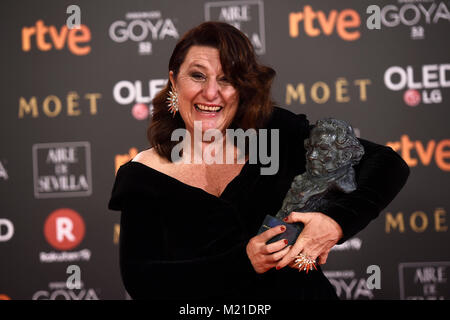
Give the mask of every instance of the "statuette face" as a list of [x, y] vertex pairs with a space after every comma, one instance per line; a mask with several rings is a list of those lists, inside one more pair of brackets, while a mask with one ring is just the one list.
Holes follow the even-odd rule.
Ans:
[[306, 171], [302, 174], [295, 177], [279, 211], [276, 217], [281, 219], [287, 216], [293, 211], [303, 212], [314, 211], [318, 211], [327, 206], [330, 201], [340, 192], [348, 193], [356, 189], [355, 174], [352, 166], [358, 164], [364, 153], [364, 149], [355, 135], [352, 128], [345, 122], [337, 119], [327, 118], [328, 119], [319, 120], [311, 131], [309, 138], [305, 140], [304, 145], [306, 152]]

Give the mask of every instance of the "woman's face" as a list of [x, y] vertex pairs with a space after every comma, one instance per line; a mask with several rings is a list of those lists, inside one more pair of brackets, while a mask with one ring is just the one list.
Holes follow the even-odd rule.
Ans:
[[236, 113], [238, 106], [239, 96], [238, 92], [229, 82], [223, 73], [218, 50], [214, 48], [205, 46], [192, 46], [188, 51], [184, 61], [181, 65], [178, 75], [175, 79], [172, 70], [169, 75], [172, 86], [178, 94], [178, 98], [179, 112], [185, 124], [187, 130], [193, 133], [194, 125], [194, 121], [202, 121], [202, 133], [209, 129], [217, 129], [224, 133], [226, 128], [230, 125]]

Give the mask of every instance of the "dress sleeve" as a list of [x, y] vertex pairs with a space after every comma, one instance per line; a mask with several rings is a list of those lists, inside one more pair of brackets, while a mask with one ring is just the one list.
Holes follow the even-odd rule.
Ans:
[[370, 221], [376, 218], [380, 213], [395, 197], [406, 183], [410, 171], [408, 166], [404, 160], [395, 152], [389, 147], [383, 146], [363, 139], [359, 139], [364, 148], [365, 153], [358, 165], [354, 166], [357, 186], [356, 190], [350, 193], [341, 195], [329, 208], [325, 209], [323, 213], [332, 218], [340, 225], [343, 231], [343, 236], [338, 243], [344, 242], [366, 227]]

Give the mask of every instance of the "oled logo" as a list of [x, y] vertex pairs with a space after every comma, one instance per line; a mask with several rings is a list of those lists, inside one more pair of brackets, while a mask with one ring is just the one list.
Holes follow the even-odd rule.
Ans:
[[6, 219], [0, 219], [0, 242], [5, 242], [11, 240], [14, 234], [14, 226], [12, 222], [10, 220]]
[[53, 143], [35, 144], [32, 149], [33, 159], [34, 192], [35, 198], [79, 197], [92, 195], [92, 184], [91, 165], [90, 146], [89, 142], [65, 142], [63, 143]]
[[114, 85], [113, 92], [113, 97], [116, 102], [121, 105], [133, 105], [131, 112], [134, 118], [138, 120], [144, 120], [148, 118], [152, 111], [152, 105], [151, 103], [156, 94], [165, 87], [169, 79], [154, 79], [148, 81], [148, 85], [143, 85], [142, 81], [138, 80], [133, 82], [126, 80], [119, 81]]
[[44, 234], [47, 241], [51, 246], [58, 250], [64, 251], [65, 250], [70, 250], [78, 246], [83, 239], [85, 234], [85, 225], [83, 220], [77, 212], [71, 209], [65, 208], [56, 210], [49, 215], [45, 222], [44, 229]]
[[441, 89], [450, 87], [450, 64], [433, 64], [423, 65], [420, 67], [406, 66], [405, 68], [398, 66], [392, 66], [387, 69], [384, 74], [384, 82], [387, 88], [393, 91], [400, 91], [405, 90], [403, 96], [405, 104], [411, 107], [417, 106], [421, 103], [426, 104], [439, 104], [443, 102]]
[[73, 54], [80, 56], [90, 54], [91, 48], [88, 44], [91, 40], [91, 33], [89, 28], [85, 25], [80, 25], [79, 28], [69, 29], [65, 24], [59, 30], [54, 26], [46, 26], [43, 20], [38, 20], [35, 25], [36, 26], [22, 28], [22, 49], [24, 52], [28, 52], [32, 49], [33, 39], [38, 50], [43, 51], [48, 51], [52, 49], [61, 50], [67, 46], [68, 50]]
[[213, 2], [209, 2], [205, 3], [205, 21], [222, 21], [230, 24], [245, 33], [252, 43], [257, 54], [261, 55], [265, 53], [265, 37], [264, 14], [264, 10], [263, 1], [257, 0], [250, 0], [246, 1], [235, 1]]
[[448, 276], [450, 269], [450, 262], [447, 261], [443, 262], [427, 262], [405, 263], [399, 264], [400, 297], [401, 300], [446, 300], [450, 299], [450, 283]]
[[138, 53], [142, 55], [148, 55], [152, 54], [154, 50], [153, 45], [155, 42], [167, 39], [178, 39], [179, 35], [178, 31], [174, 24], [173, 20], [169, 18], [163, 18], [160, 11], [152, 11], [148, 12], [130, 12], [125, 15], [125, 19], [114, 21], [110, 26], [109, 31], [109, 35], [112, 40], [117, 43], [123, 43], [129, 41], [138, 42]]

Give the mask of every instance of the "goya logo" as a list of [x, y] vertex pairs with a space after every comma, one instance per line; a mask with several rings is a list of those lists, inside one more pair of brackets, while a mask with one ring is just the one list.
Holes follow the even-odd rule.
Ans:
[[74, 210], [66, 208], [62, 208], [56, 210], [49, 215], [44, 224], [44, 234], [47, 241], [54, 248], [62, 251], [65, 250], [70, 250], [78, 246], [84, 238], [85, 232], [85, 225], [81, 216]]
[[[401, 5], [389, 4], [381, 8], [377, 5], [370, 5], [367, 9], [367, 13], [373, 13], [367, 20], [367, 26], [370, 30], [375, 29], [381, 29], [381, 24], [383, 27], [394, 28], [400, 26], [410, 27], [410, 39], [425, 39], [425, 25], [438, 24], [442, 19], [444, 23], [450, 21], [450, 13], [446, 4], [442, 1], [424, 0], [411, 1], [397, 0]], [[412, 2], [424, 2], [416, 4]]]
[[38, 50], [43, 51], [49, 51], [52, 49], [61, 50], [67, 47], [72, 54], [79, 55], [86, 55], [90, 53], [91, 48], [88, 44], [91, 40], [91, 33], [89, 28], [85, 25], [81, 24], [78, 28], [70, 29], [64, 24], [59, 30], [54, 26], [46, 26], [43, 20], [38, 20], [34, 26], [22, 28], [22, 50], [26, 52], [31, 51], [34, 42]]
[[117, 43], [123, 43], [129, 41], [138, 43], [138, 53], [142, 55], [149, 55], [153, 53], [154, 49], [153, 45], [158, 41], [164, 40], [168, 38], [177, 39], [180, 37], [172, 18], [163, 18], [161, 11], [154, 10], [156, 11], [142, 12], [127, 12], [124, 20], [117, 20], [112, 23], [109, 28], [109, 35], [112, 40]]

